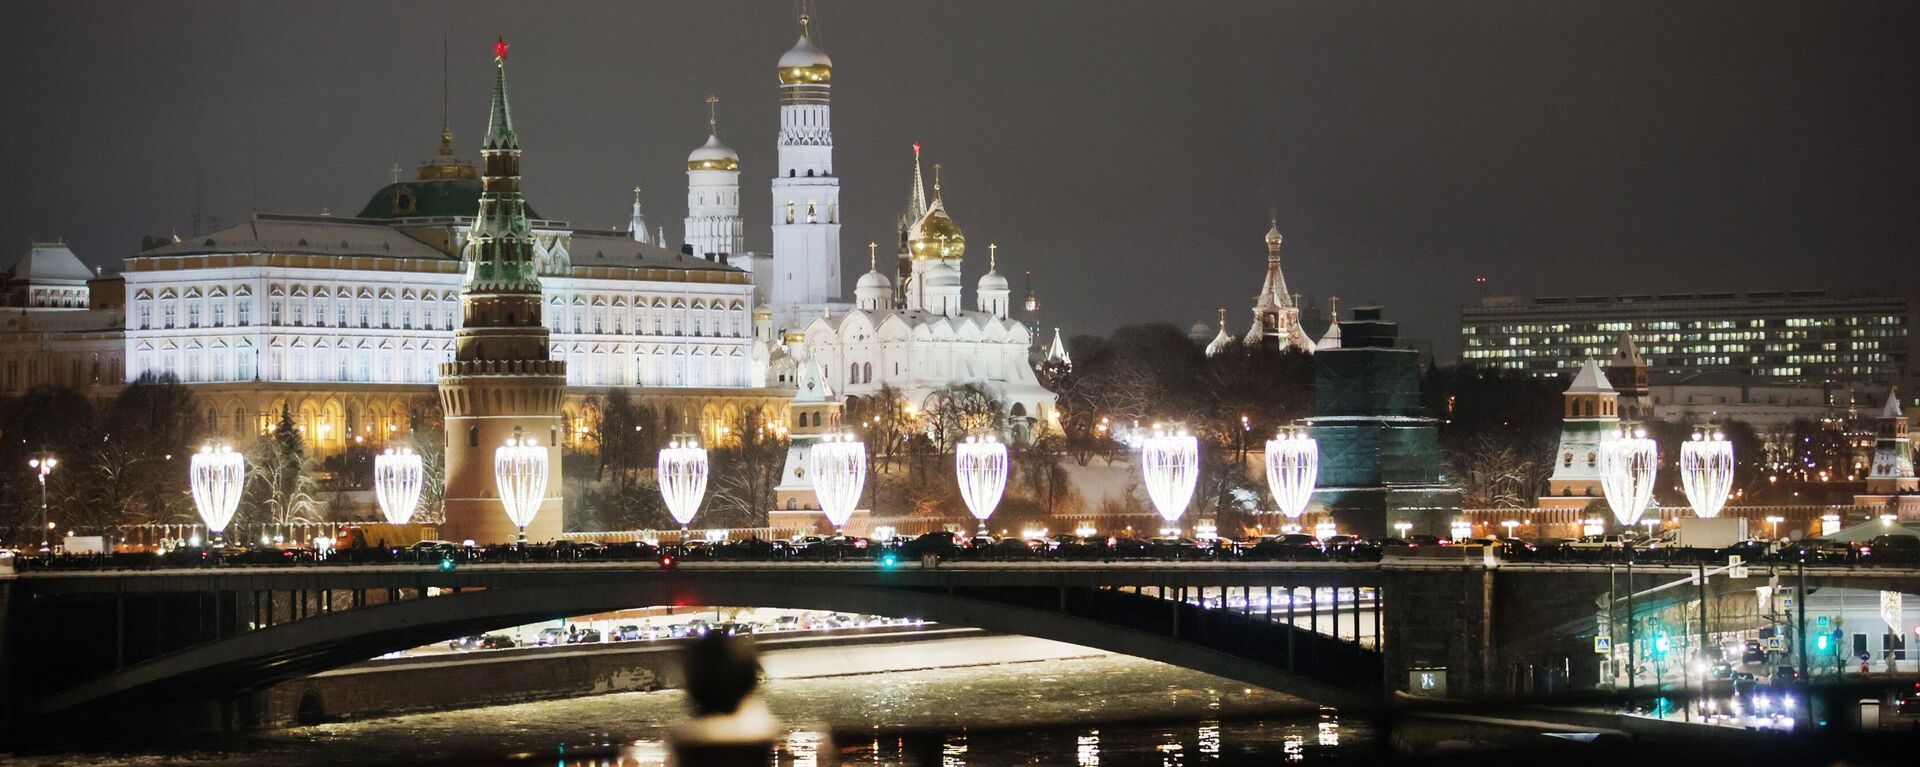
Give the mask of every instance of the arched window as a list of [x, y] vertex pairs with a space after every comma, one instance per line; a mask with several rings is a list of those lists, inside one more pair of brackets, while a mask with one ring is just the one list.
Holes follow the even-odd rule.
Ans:
[[795, 218], [796, 210], [795, 205], [792, 201], [788, 201], [785, 206], [785, 223], [790, 224], [795, 223]]
[[872, 366], [870, 362], [862, 364], [862, 378], [864, 383], [871, 383], [873, 374], [872, 370]]
[[860, 374], [861, 372], [859, 363], [850, 363], [850, 370], [848, 382], [854, 384], [860, 383]]

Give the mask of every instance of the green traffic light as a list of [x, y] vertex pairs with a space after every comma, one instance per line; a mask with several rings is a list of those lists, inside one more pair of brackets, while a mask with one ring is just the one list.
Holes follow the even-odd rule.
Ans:
[[439, 570], [443, 572], [453, 572], [456, 568], [456, 561], [451, 557], [443, 557], [439, 563]]

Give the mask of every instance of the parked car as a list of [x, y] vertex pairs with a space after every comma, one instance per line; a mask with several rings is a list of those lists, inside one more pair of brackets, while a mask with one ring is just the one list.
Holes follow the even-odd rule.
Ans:
[[1858, 554], [1851, 543], [1815, 538], [1807, 538], [1789, 544], [1774, 553], [1774, 557], [1780, 561], [1831, 564], [1841, 564], [1852, 563]]
[[1245, 558], [1257, 560], [1302, 561], [1320, 560], [1326, 558], [1326, 551], [1321, 541], [1314, 536], [1303, 534], [1283, 534], [1262, 537], [1245, 551]]
[[1151, 538], [1147, 541], [1148, 555], [1156, 559], [1171, 560], [1190, 560], [1204, 558], [1204, 552], [1198, 542], [1190, 538], [1168, 536]]
[[602, 640], [602, 633], [596, 629], [589, 628], [574, 632], [568, 635], [566, 641], [567, 644], [581, 644], [600, 643]]
[[961, 545], [957, 534], [945, 531], [937, 531], [923, 534], [901, 545], [899, 551], [902, 559], [916, 560], [928, 554], [948, 559], [958, 557], [961, 553]]
[[1920, 563], [1920, 537], [1901, 535], [1879, 535], [1860, 548], [1860, 561], [1869, 564], [1909, 564]]
[[541, 630], [536, 639], [537, 646], [546, 646], [566, 644], [567, 631], [557, 627], [549, 627]]

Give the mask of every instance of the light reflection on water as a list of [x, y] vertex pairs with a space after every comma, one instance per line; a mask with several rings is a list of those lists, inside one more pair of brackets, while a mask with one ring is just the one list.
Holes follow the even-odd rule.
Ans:
[[[764, 689], [767, 705], [792, 728], [773, 767], [828, 767], [830, 763], [882, 766], [937, 764], [976, 767], [1034, 764], [1077, 764], [1086, 767], [1194, 766], [1217, 762], [1326, 761], [1372, 740], [1369, 724], [1298, 712], [1273, 713], [1298, 701], [1169, 666], [1117, 655], [1042, 662], [767, 682]], [[578, 767], [595, 761], [609, 767], [657, 767], [667, 762], [666, 731], [683, 718], [687, 703], [679, 691], [616, 694], [365, 720], [291, 729], [181, 752], [103, 756], [60, 754], [61, 767], [154, 767], [187, 763], [236, 767], [314, 767], [338, 765], [396, 765], [429, 760], [485, 764], [520, 755], [515, 767]], [[832, 744], [823, 732], [838, 730], [842, 743]], [[1129, 721], [1151, 715], [1152, 723]]]

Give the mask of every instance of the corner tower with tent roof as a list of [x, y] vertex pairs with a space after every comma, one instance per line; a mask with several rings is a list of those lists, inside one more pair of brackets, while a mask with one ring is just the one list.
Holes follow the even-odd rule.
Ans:
[[1548, 493], [1539, 498], [1539, 507], [1549, 509], [1584, 509], [1603, 496], [1598, 460], [1600, 441], [1620, 425], [1619, 394], [1592, 358], [1582, 364], [1564, 394], [1563, 428], [1554, 458], [1554, 471], [1548, 483]]
[[504, 66], [507, 44], [502, 39], [495, 44], [496, 77], [488, 130], [484, 144], [479, 208], [467, 245], [460, 296], [461, 322], [455, 334], [455, 360], [440, 365], [439, 394], [445, 414], [446, 481], [444, 537], [490, 543], [514, 540], [517, 530], [504, 512], [494, 481], [493, 451], [513, 437], [532, 441], [548, 450], [548, 492], [526, 534], [530, 541], [552, 540], [562, 531], [560, 436], [567, 365], [549, 357], [549, 330], [542, 321], [542, 291], [536, 265], [534, 236], [520, 189], [520, 149], [511, 118]]

